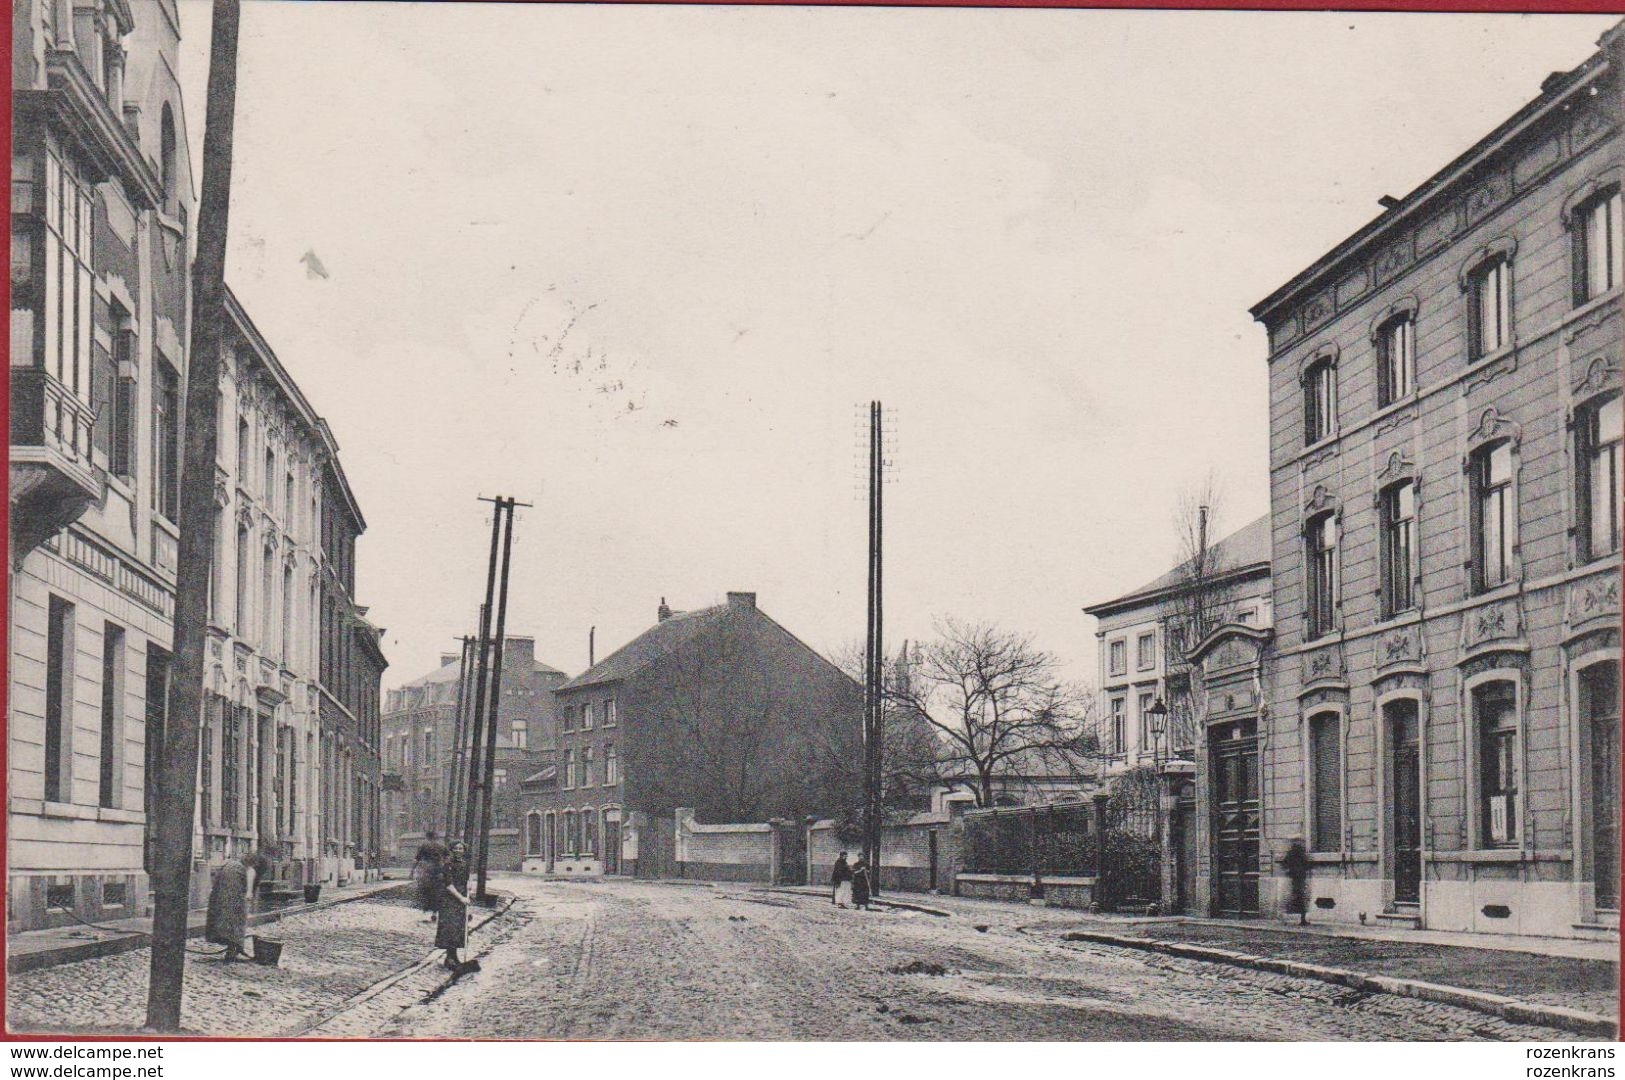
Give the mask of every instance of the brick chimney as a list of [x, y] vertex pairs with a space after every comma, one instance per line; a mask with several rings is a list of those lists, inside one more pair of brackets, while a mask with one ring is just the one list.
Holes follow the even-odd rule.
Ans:
[[662, 597], [657, 612], [657, 621], [662, 622], [668, 620], [672, 615], [672, 610], [667, 606], [666, 598]]
[[444, 667], [455, 664], [460, 664], [462, 655], [458, 654], [442, 653], [440, 656], [440, 666]]
[[727, 604], [730, 609], [739, 610], [754, 610], [756, 606], [756, 592], [737, 592], [729, 591], [727, 595]]

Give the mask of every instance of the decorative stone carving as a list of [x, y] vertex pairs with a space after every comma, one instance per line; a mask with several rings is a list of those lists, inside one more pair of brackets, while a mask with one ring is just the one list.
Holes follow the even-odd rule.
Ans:
[[1469, 435], [1469, 446], [1474, 448], [1493, 441], [1509, 439], [1515, 444], [1521, 440], [1521, 426], [1514, 422], [1501, 416], [1495, 406], [1489, 406], [1483, 412], [1478, 423]]
[[1303, 324], [1306, 332], [1312, 330], [1328, 321], [1334, 313], [1335, 307], [1330, 291], [1324, 291], [1307, 301], [1302, 310]]
[[1576, 401], [1582, 401], [1595, 395], [1619, 387], [1621, 371], [1604, 357], [1597, 357], [1588, 365], [1585, 375], [1573, 387], [1573, 396]]
[[1393, 243], [1379, 254], [1373, 266], [1373, 270], [1378, 283], [1386, 282], [1396, 276], [1413, 260], [1413, 246], [1411, 237], [1403, 236], [1395, 239]]
[[1337, 446], [1333, 444], [1322, 447], [1305, 457], [1301, 463], [1302, 468], [1310, 469], [1320, 465], [1330, 460], [1336, 456]]
[[1574, 120], [1572, 131], [1572, 146], [1577, 149], [1592, 142], [1610, 127], [1609, 118], [1598, 108], [1584, 108], [1579, 111]]
[[1587, 628], [1592, 624], [1600, 621], [1609, 625], [1618, 625], [1621, 607], [1620, 594], [1620, 579], [1615, 571], [1573, 583], [1567, 589], [1564, 620], [1565, 630], [1570, 633]]
[[1401, 667], [1415, 667], [1421, 663], [1424, 649], [1424, 639], [1419, 625], [1414, 624], [1390, 631], [1379, 638], [1376, 649], [1376, 667], [1380, 673]]
[[1461, 632], [1461, 650], [1465, 654], [1491, 644], [1518, 640], [1522, 631], [1521, 609], [1515, 597], [1469, 610], [1463, 614]]
[[1415, 464], [1404, 457], [1403, 452], [1394, 449], [1388, 456], [1384, 466], [1376, 476], [1376, 485], [1379, 489], [1396, 480], [1414, 475]]
[[1346, 673], [1341, 646], [1333, 645], [1304, 655], [1302, 680], [1305, 685], [1329, 681], [1341, 681]]
[[1503, 174], [1497, 174], [1486, 178], [1469, 192], [1465, 200], [1465, 211], [1469, 222], [1475, 222], [1486, 216], [1511, 196], [1511, 185], [1509, 177]]
[[1324, 485], [1317, 484], [1314, 488], [1309, 499], [1304, 505], [1304, 514], [1306, 518], [1322, 512], [1335, 506], [1336, 501]]
[[1382, 418], [1374, 428], [1374, 436], [1379, 437], [1393, 431], [1414, 420], [1416, 411], [1413, 405], [1402, 409], [1398, 409]]
[[1480, 387], [1488, 385], [1500, 376], [1514, 372], [1517, 367], [1516, 353], [1509, 352], [1503, 356], [1472, 374], [1462, 385], [1462, 394], [1467, 396]]

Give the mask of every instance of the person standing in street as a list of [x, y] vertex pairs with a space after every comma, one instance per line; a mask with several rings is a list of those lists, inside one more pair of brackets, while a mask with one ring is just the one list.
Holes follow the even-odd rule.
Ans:
[[205, 924], [205, 938], [209, 943], [221, 945], [225, 949], [223, 961], [229, 963], [241, 958], [244, 951], [249, 901], [257, 884], [270, 871], [269, 861], [259, 852], [249, 852], [220, 866], [213, 874]]
[[841, 850], [834, 865], [831, 881], [833, 888], [832, 902], [839, 907], [844, 909], [848, 907], [852, 900], [853, 888], [852, 884], [853, 872], [847, 860], [847, 853]]
[[1308, 926], [1307, 913], [1308, 902], [1307, 891], [1307, 882], [1310, 864], [1309, 856], [1302, 837], [1293, 837], [1287, 851], [1281, 862], [1288, 875], [1291, 885], [1291, 897], [1292, 911], [1299, 916], [1299, 925]]
[[852, 868], [852, 880], [851, 885], [852, 903], [855, 908], [867, 910], [869, 906], [870, 896], [870, 885], [869, 870], [865, 859], [860, 856]]
[[444, 865], [435, 946], [446, 950], [444, 966], [455, 971], [461, 966], [458, 951], [466, 947], [467, 926], [470, 901], [467, 895], [469, 871], [465, 846], [461, 840], [454, 840], [451, 845]]
[[446, 861], [449, 854], [446, 846], [439, 841], [435, 830], [428, 830], [424, 842], [417, 851], [413, 869], [413, 876], [417, 883], [418, 907], [426, 913], [423, 922], [434, 922], [441, 904]]

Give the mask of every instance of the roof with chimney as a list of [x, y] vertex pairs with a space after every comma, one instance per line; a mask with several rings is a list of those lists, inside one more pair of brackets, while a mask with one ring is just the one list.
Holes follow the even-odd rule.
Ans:
[[[1271, 542], [1270, 516], [1266, 514], [1234, 533], [1214, 543], [1208, 551], [1214, 567], [1214, 580], [1232, 579], [1268, 571], [1272, 555]], [[1192, 559], [1120, 597], [1084, 607], [1084, 612], [1093, 615], [1100, 615], [1140, 605], [1177, 592], [1189, 579]]]
[[[434, 685], [454, 683], [458, 680], [461, 669], [461, 654], [445, 653], [440, 656], [441, 666], [429, 674], [401, 685], [398, 689], [402, 690]], [[563, 675], [563, 672], [537, 659], [534, 666], [534, 672]], [[525, 642], [533, 642], [534, 638], [517, 635], [507, 635], [506, 642], [510, 646]]]

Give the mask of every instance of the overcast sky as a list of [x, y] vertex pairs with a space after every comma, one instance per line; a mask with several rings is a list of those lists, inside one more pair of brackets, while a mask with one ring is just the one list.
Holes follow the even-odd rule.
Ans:
[[[1534, 95], [1545, 74], [1583, 61], [1612, 18], [355, 3], [257, 1], [244, 4], [228, 281], [331, 428], [369, 527], [358, 548], [358, 598], [387, 630], [388, 686], [422, 675], [471, 627], [484, 587], [490, 517], [478, 494], [520, 497], [508, 630], [536, 635], [541, 658], [573, 674], [585, 667], [591, 625], [602, 657], [652, 623], [660, 597], [683, 610], [749, 589], [768, 613], [823, 652], [863, 637], [866, 524], [857, 411], [873, 397], [895, 410], [897, 471], [885, 498], [888, 639], [921, 638], [942, 613], [1028, 630], [1082, 679], [1094, 673], [1094, 624], [1079, 608], [1138, 586], [1174, 562], [1173, 505], [1211, 469], [1226, 489], [1222, 533], [1267, 511], [1266, 342], [1245, 309], [1379, 212], [1378, 196], [1406, 193]], [[182, 0], [183, 72], [194, 155], [201, 155], [209, 12], [204, 0]]]

